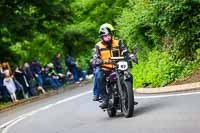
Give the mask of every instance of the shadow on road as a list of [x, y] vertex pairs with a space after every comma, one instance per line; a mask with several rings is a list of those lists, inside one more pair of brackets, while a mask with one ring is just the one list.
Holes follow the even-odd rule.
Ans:
[[[135, 106], [135, 108], [134, 112], [133, 117], [130, 118], [132, 118], [143, 115], [143, 114], [147, 114], [151, 112], [155, 112], [155, 113], [164, 108], [171, 106], [172, 103], [170, 101], [170, 103], [165, 101], [165, 102], [160, 101], [156, 100], [155, 101], [147, 102], [141, 103], [143, 102], [139, 102], [139, 104]], [[123, 113], [122, 113], [119, 111], [118, 111], [116, 116], [111, 118], [107, 117], [106, 118], [106, 119], [111, 120], [112, 120], [124, 117]], [[107, 114], [107, 112], [103, 112], [105, 113], [106, 116]]]
[[135, 107], [134, 116], [135, 117], [140, 116], [140, 115], [149, 113], [153, 111], [155, 111], [164, 107], [168, 106], [170, 106], [165, 104], [167, 103], [161, 102], [157, 101], [159, 102], [155, 102], [151, 103], [153, 102], [146, 104], [148, 103], [143, 104], [141, 103]]

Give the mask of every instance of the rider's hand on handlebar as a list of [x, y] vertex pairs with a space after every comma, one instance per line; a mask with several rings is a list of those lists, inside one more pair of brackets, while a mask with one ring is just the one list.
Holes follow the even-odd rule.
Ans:
[[129, 57], [131, 60], [137, 64], [138, 64], [138, 58], [135, 56], [137, 55], [131, 54], [130, 53]]
[[97, 58], [96, 60], [95, 58], [95, 65], [110, 64], [112, 62], [108, 61], [105, 61], [101, 59]]
[[95, 60], [95, 64], [97, 65], [99, 65], [103, 64], [103, 60], [98, 58]]
[[103, 61], [102, 65], [103, 64], [111, 64], [113, 62], [109, 61]]

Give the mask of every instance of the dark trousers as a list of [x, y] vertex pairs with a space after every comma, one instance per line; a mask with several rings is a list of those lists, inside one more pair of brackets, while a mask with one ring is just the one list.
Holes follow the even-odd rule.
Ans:
[[53, 89], [58, 89], [61, 85], [58, 79], [55, 79], [51, 77], [47, 77], [46, 79], [48, 83], [49, 83], [52, 88], [53, 86]]
[[74, 80], [75, 82], [79, 81], [79, 78], [78, 71], [77, 67], [70, 67], [69, 70], [73, 75]]
[[106, 76], [108, 72], [106, 72], [102, 70], [100, 70], [96, 77], [97, 81], [97, 88], [101, 89], [100, 90], [100, 94], [102, 98], [103, 101], [107, 101], [108, 99], [108, 94], [106, 90]]
[[100, 89], [98, 87], [98, 81], [99, 79], [98, 78], [100, 73], [100, 69], [98, 66], [95, 71], [94, 75], [93, 86], [94, 84], [93, 89], [93, 95], [99, 97], [100, 93]]
[[6, 88], [7, 87], [1, 86], [0, 85], [0, 89], [3, 103], [4, 102], [7, 102], [11, 100], [10, 97], [9, 93]]
[[38, 93], [35, 81], [33, 80], [35, 79], [30, 79], [29, 82], [29, 96], [37, 96], [38, 94]]

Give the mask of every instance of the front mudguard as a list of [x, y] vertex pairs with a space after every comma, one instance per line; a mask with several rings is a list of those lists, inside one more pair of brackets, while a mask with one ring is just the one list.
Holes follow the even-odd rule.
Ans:
[[128, 72], [124, 72], [124, 77], [123, 77], [125, 81], [132, 81], [133, 79], [133, 78], [132, 74]]
[[124, 81], [130, 81], [133, 86], [133, 77], [131, 73], [127, 71], [128, 72], [124, 72], [124, 77], [123, 75]]

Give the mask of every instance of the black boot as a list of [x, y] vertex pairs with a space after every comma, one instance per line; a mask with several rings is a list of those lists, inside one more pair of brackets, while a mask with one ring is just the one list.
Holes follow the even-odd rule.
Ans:
[[108, 108], [108, 101], [106, 100], [107, 101], [104, 101], [98, 106], [103, 109]]
[[99, 97], [95, 95], [94, 94], [93, 101], [98, 101], [99, 99]]

